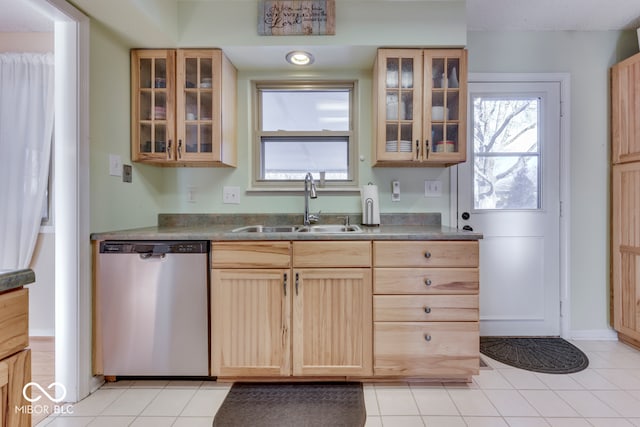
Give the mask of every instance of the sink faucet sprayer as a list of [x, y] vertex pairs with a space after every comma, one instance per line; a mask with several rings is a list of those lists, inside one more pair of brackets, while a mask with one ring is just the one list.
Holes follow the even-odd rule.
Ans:
[[303, 224], [306, 226], [310, 225], [311, 222], [318, 222], [319, 216], [317, 215], [309, 214], [309, 198], [316, 199], [317, 197], [316, 186], [311, 173], [310, 172], [306, 174], [304, 181], [304, 191], [305, 203], [304, 220]]

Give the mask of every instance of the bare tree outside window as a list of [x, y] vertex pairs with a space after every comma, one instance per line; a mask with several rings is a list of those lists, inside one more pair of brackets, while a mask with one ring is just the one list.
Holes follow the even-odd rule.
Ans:
[[474, 208], [479, 209], [492, 209], [511, 210], [540, 209], [539, 178], [540, 151], [539, 130], [540, 99], [537, 97], [513, 99], [498, 98], [489, 96], [478, 96], [473, 98], [474, 187]]

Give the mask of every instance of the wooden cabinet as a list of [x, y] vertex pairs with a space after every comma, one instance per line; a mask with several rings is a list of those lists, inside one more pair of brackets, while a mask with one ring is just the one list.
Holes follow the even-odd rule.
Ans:
[[293, 242], [293, 260], [295, 287], [293, 307], [293, 374], [301, 376], [333, 376], [337, 375], [370, 376], [372, 363], [371, 278], [371, 242]]
[[31, 381], [31, 349], [26, 349], [0, 361], [0, 427], [31, 427], [31, 415], [27, 410], [21, 411], [15, 409], [17, 408], [27, 408], [30, 403], [23, 396], [23, 386]]
[[24, 397], [22, 393], [24, 385], [31, 381], [31, 355], [29, 349], [24, 350], [28, 345], [28, 289], [22, 288], [0, 294], [0, 427], [31, 427], [31, 415], [26, 411], [14, 411], [15, 407], [27, 407], [30, 403]]
[[211, 366], [212, 375], [223, 377], [245, 377], [371, 375], [371, 242], [248, 242], [212, 242], [211, 305], [212, 309]]
[[212, 274], [211, 279], [211, 375], [222, 377], [257, 376], [289, 376], [291, 369], [291, 275], [291, 246], [289, 242], [213, 242], [211, 249]]
[[289, 376], [291, 367], [290, 360], [291, 330], [290, 332], [291, 289], [287, 289], [290, 272], [286, 269], [214, 269], [212, 275], [211, 301], [212, 305], [211, 335], [212, 351], [212, 376]]
[[611, 132], [612, 150], [611, 155], [612, 169], [611, 192], [611, 270], [612, 322], [618, 334], [619, 339], [640, 348], [640, 122], [638, 118], [640, 114], [640, 54], [637, 54], [611, 67]]
[[374, 86], [373, 95], [376, 139], [373, 156], [375, 166], [445, 166], [466, 161], [467, 68], [467, 51], [463, 49], [379, 49], [374, 67]]
[[131, 50], [131, 65], [132, 97], [131, 101], [132, 127], [132, 161], [168, 166], [236, 166], [237, 158], [235, 135], [236, 121], [236, 70], [220, 49], [162, 49], [140, 50]]
[[636, 162], [613, 166], [612, 229], [612, 267], [613, 313], [614, 328], [618, 331], [620, 339], [636, 346], [640, 347], [640, 162]]
[[478, 301], [479, 279], [479, 242], [424, 241], [420, 242], [386, 241], [375, 241], [373, 247], [374, 286], [373, 307], [374, 333], [374, 377], [415, 377], [439, 379], [459, 379], [468, 380], [479, 371], [479, 308]]
[[611, 156], [613, 164], [640, 161], [640, 122], [638, 118], [640, 114], [640, 53], [639, 53], [613, 66], [611, 70], [611, 118], [612, 140], [612, 151]]

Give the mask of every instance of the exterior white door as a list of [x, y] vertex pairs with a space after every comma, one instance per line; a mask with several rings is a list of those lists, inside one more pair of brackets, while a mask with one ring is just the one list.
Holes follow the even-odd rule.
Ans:
[[469, 83], [469, 112], [468, 161], [458, 166], [458, 196], [457, 223], [459, 228], [469, 227], [485, 236], [480, 242], [480, 331], [482, 336], [558, 336], [560, 332], [560, 172], [560, 82], [531, 82]]

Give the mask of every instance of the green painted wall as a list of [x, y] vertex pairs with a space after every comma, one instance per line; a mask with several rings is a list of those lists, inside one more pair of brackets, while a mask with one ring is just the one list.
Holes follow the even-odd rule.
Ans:
[[[469, 48], [469, 67], [471, 72], [566, 72], [571, 74], [571, 171], [570, 258], [572, 330], [600, 331], [608, 328], [608, 224], [609, 176], [608, 69], [614, 63], [636, 52], [638, 48], [634, 32], [472, 32], [454, 36]], [[302, 194], [241, 193], [241, 205], [222, 205], [222, 185], [232, 185], [247, 189], [250, 182], [250, 81], [284, 75], [261, 71], [240, 70], [238, 90], [238, 139], [239, 161], [237, 169], [215, 168], [160, 168], [137, 164], [133, 164], [133, 184], [126, 184], [108, 174], [108, 154], [120, 154], [125, 163], [130, 163], [129, 50], [132, 46], [131, 38], [120, 36], [95, 22], [91, 24], [91, 231], [101, 231], [153, 225], [160, 212], [210, 213], [251, 212], [303, 212]], [[322, 73], [321, 78], [353, 78], [359, 81], [359, 150], [366, 160], [359, 163], [360, 185], [372, 181], [379, 185], [382, 212], [441, 212], [446, 225], [449, 217], [449, 169], [371, 168], [372, 123], [371, 118], [371, 71], [336, 71]], [[332, 43], [362, 43], [369, 36], [379, 45], [430, 44], [421, 19], [412, 20], [401, 33], [393, 32], [386, 38], [379, 25], [389, 16], [369, 16], [371, 27], [358, 22], [354, 29], [332, 39]], [[195, 45], [216, 46], [212, 33], [210, 9], [220, 2], [181, 2], [177, 46]], [[359, 194], [322, 194], [312, 202], [311, 210], [327, 212], [359, 211]], [[240, 28], [253, 28], [255, 14], [248, 16], [231, 14], [217, 20], [217, 24]], [[424, 179], [442, 179], [444, 196], [437, 199], [423, 197]], [[401, 202], [390, 202], [390, 181], [400, 179], [402, 192]], [[186, 192], [190, 186], [196, 188], [196, 203], [188, 203]], [[255, 38], [240, 35], [241, 43], [253, 43]], [[350, 14], [356, 15], [356, 9], [347, 9], [341, 19]], [[459, 15], [451, 24], [459, 31]], [[457, 8], [456, 2], [436, 2], [440, 8], [445, 3], [451, 3]], [[239, 10], [245, 10], [246, 2], [240, 2]], [[276, 43], [270, 37], [264, 43]], [[404, 34], [406, 43], [397, 34]]]

